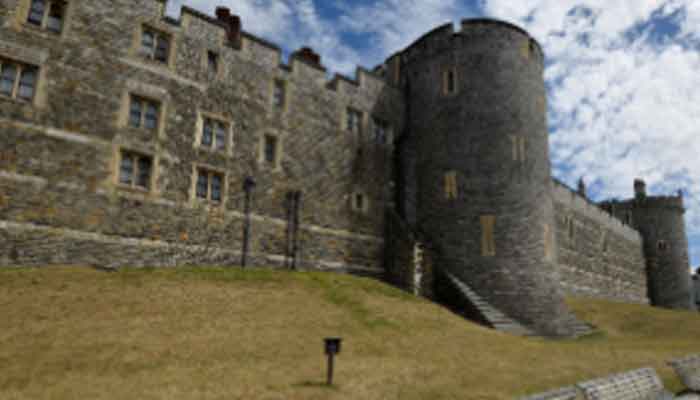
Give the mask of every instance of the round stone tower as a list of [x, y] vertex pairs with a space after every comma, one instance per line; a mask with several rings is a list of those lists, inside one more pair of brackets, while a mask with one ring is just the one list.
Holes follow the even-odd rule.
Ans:
[[686, 234], [684, 217], [685, 209], [682, 195], [674, 196], [647, 196], [644, 181], [637, 179], [635, 183], [635, 198], [625, 202], [628, 210], [632, 210], [632, 218], [634, 226], [639, 230], [644, 242], [644, 251], [647, 264], [647, 273], [649, 297], [652, 305], [669, 308], [682, 309], [694, 309], [691, 292], [692, 288], [688, 251], [688, 243]]
[[460, 32], [455, 32], [451, 23], [428, 33], [400, 54], [400, 77], [407, 96], [407, 133], [415, 143], [416, 205], [416, 225], [430, 240], [436, 252], [436, 265], [449, 271], [501, 312], [543, 335], [560, 336], [570, 334], [572, 318], [563, 301], [556, 267], [556, 252], [546, 112], [546, 93], [543, 75], [543, 54], [539, 45], [522, 29], [501, 21], [479, 19], [463, 21]]

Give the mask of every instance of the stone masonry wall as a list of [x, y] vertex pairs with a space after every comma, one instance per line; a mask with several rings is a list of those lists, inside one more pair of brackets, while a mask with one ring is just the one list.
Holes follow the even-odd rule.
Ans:
[[554, 180], [553, 185], [559, 267], [562, 287], [566, 294], [572, 295], [602, 298], [635, 303], [648, 303], [645, 261], [643, 254], [642, 240], [638, 232], [602, 210], [597, 206], [562, 184]]
[[[407, 141], [407, 146], [415, 145], [415, 153], [405, 152], [404, 165], [415, 166], [416, 182], [416, 226], [434, 245], [435, 262], [439, 269], [450, 273], [503, 313], [542, 335], [567, 337], [573, 330], [574, 318], [565, 305], [557, 283], [557, 270], [553, 253], [553, 203], [548, 185], [551, 180], [548, 148], [542, 51], [536, 42], [520, 29], [505, 23], [489, 20], [464, 20], [458, 32], [450, 23], [423, 36], [401, 54], [401, 76], [405, 86], [410, 87], [408, 128], [415, 142]], [[412, 201], [410, 191], [406, 196], [405, 203]]]
[[649, 297], [652, 305], [670, 308], [685, 309], [694, 309], [691, 299], [691, 276], [689, 270], [688, 242], [685, 226], [684, 214], [685, 210], [682, 197], [676, 196], [644, 196], [642, 198], [623, 201], [607, 202], [606, 205], [617, 218], [628, 219], [639, 232], [643, 240], [648, 282]]
[[[381, 268], [385, 203], [390, 200], [386, 188], [391, 175], [391, 144], [379, 145], [372, 140], [373, 116], [388, 122], [393, 132], [400, 132], [403, 109], [400, 92], [369, 72], [359, 69], [356, 79], [338, 78], [328, 84], [325, 70], [294, 56], [288, 65], [280, 65], [281, 49], [245, 33], [241, 51], [230, 47], [223, 25], [186, 7], [179, 22], [164, 18], [162, 0], [70, 0], [62, 34], [57, 34], [26, 23], [29, 0], [0, 1], [0, 59], [39, 67], [38, 89], [32, 102], [0, 96], [0, 228], [0, 263], [4, 265], [40, 265], [71, 262], [165, 265], [202, 262], [239, 263], [242, 244], [245, 176], [254, 177], [257, 183], [252, 199], [250, 261], [254, 264], [283, 264], [288, 245], [286, 193], [301, 190], [300, 222], [298, 259], [303, 267], [374, 270]], [[118, 184], [120, 150], [128, 150], [152, 157], [153, 167], [148, 191]], [[156, 132], [128, 127], [129, 95], [142, 96], [159, 102], [160, 127]], [[169, 36], [171, 46], [168, 64], [145, 59], [137, 52], [143, 25]], [[196, 199], [194, 188], [198, 166], [224, 174], [223, 204]], [[226, 150], [214, 151], [197, 146], [203, 116], [213, 116], [229, 125]], [[264, 161], [262, 144], [265, 135], [277, 136], [279, 156], [272, 165]], [[346, 130], [347, 107], [363, 112], [360, 135]], [[282, 80], [286, 89], [286, 105], [278, 110], [273, 104], [273, 81]], [[219, 71], [214, 73], [207, 71], [207, 50], [218, 53]], [[349, 203], [354, 193], [363, 193], [365, 208], [355, 212]], [[192, 255], [203, 245], [210, 254]], [[158, 256], [171, 251], [173, 257]]]

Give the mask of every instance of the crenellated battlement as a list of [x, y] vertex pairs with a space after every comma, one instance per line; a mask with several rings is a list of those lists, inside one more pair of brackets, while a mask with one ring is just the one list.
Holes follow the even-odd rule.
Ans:
[[652, 208], [663, 208], [676, 209], [680, 211], [685, 211], [684, 203], [683, 198], [679, 196], [649, 196], [641, 200], [635, 200], [635, 207]]
[[203, 46], [224, 43], [227, 52], [235, 52], [238, 57], [250, 62], [257, 63], [279, 76], [294, 76], [302, 80], [307, 79], [312, 83], [333, 92], [348, 94], [353, 93], [360, 95], [365, 91], [369, 94], [375, 94], [386, 88], [394, 90], [387, 82], [386, 78], [377, 72], [358, 66], [353, 77], [336, 73], [329, 80], [327, 68], [322, 64], [322, 57], [309, 47], [304, 47], [291, 53], [287, 65], [282, 60], [283, 50], [280, 46], [243, 30], [245, 22], [225, 8], [221, 7], [217, 9], [217, 18], [213, 17], [187, 6], [182, 6], [179, 20], [162, 15], [168, 22], [181, 28], [184, 35], [201, 41]]
[[616, 233], [622, 237], [632, 241], [637, 241], [641, 240], [639, 232], [632, 227], [623, 223], [623, 222], [603, 209], [600, 205], [593, 202], [587, 198], [582, 196], [575, 190], [557, 179], [553, 179], [553, 191], [554, 201], [565, 205], [567, 209], [575, 211], [598, 223], [598, 225]]
[[[454, 23], [446, 23], [426, 33], [407, 47], [389, 57], [383, 66], [389, 71], [393, 70], [392, 66], [398, 59], [402, 65], [406, 65], [418, 59], [423, 59], [451, 49], [455, 46], [461, 45], [465, 41], [471, 40], [475, 31], [488, 29], [490, 35], [497, 30], [515, 31], [527, 40], [528, 51], [535, 51], [541, 63], [544, 58], [544, 53], [540, 44], [525, 30], [513, 24], [501, 20], [481, 18], [478, 19], [465, 19], [461, 21], [460, 29], [456, 31]], [[515, 45], [522, 47], [522, 42]]]
[[600, 203], [601, 207], [608, 206], [612, 206], [618, 209], [629, 209], [633, 208], [648, 209], [673, 209], [681, 212], [685, 212], [684, 201], [681, 196], [666, 195], [664, 196], [648, 196], [638, 199], [631, 199], [622, 201], [612, 200], [605, 201]]

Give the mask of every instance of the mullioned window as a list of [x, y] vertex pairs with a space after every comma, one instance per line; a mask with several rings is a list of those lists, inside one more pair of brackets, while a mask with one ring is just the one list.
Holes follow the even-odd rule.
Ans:
[[120, 156], [119, 183], [122, 185], [134, 188], [150, 189], [153, 161], [152, 157], [138, 153], [122, 150]]
[[27, 18], [27, 22], [52, 32], [59, 33], [62, 31], [65, 18], [67, 3], [61, 0], [31, 0], [29, 11]]
[[5, 59], [0, 59], [0, 94], [15, 99], [19, 99], [28, 101], [32, 101], [35, 95], [38, 77], [38, 67]]
[[224, 175], [220, 173], [203, 168], [197, 168], [197, 174], [196, 189], [195, 193], [197, 198], [219, 203], [222, 202], [223, 196], [223, 189]]
[[135, 95], [131, 95], [130, 99], [129, 114], [129, 126], [136, 128], [141, 128], [151, 130], [157, 130], [159, 126], [160, 105], [158, 102]]
[[170, 54], [171, 40], [170, 35], [156, 30], [147, 26], [143, 26], [142, 28], [140, 48], [140, 53], [144, 58], [167, 64], [169, 59]]

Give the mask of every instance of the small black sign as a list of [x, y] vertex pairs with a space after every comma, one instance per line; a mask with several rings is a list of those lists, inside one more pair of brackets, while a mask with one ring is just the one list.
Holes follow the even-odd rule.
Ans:
[[340, 353], [341, 349], [341, 343], [342, 339], [340, 338], [326, 338], [325, 341], [325, 350], [326, 354], [330, 355], [334, 355]]

